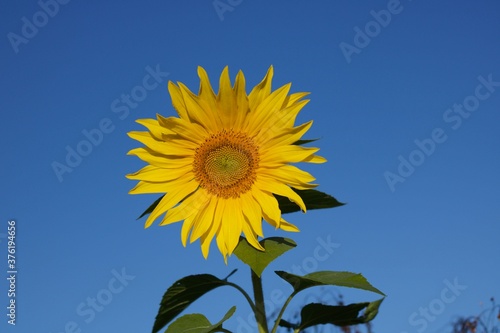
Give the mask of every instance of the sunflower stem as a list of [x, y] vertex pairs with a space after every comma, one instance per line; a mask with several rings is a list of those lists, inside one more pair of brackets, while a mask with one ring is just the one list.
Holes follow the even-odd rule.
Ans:
[[264, 298], [263, 296], [262, 279], [251, 269], [251, 276], [254, 294], [255, 304], [256, 309], [255, 314], [256, 320], [258, 325], [259, 333], [267, 333], [269, 332], [267, 324], [267, 320], [265, 310]]

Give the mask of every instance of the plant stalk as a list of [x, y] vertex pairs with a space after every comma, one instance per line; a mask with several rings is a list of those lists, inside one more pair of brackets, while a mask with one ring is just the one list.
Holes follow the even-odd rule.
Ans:
[[254, 294], [255, 306], [255, 315], [259, 331], [259, 333], [267, 333], [269, 332], [268, 328], [263, 294], [262, 279], [256, 274], [251, 269], [251, 276]]
[[279, 323], [288, 305], [296, 294], [295, 290], [288, 298], [285, 302], [285, 303], [279, 313], [272, 330], [271, 333], [276, 333], [279, 325]]
[[228, 281], [228, 285], [233, 287], [235, 288], [242, 293], [243, 296], [245, 297], [249, 304], [253, 312], [254, 312], [257, 310], [253, 301], [246, 291], [238, 285], [234, 283], [229, 283]]

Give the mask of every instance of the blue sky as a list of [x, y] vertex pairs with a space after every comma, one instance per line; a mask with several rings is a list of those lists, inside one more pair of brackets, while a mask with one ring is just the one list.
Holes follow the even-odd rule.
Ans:
[[[247, 78], [247, 89], [260, 81], [271, 64], [275, 70], [274, 88], [293, 81], [292, 91], [310, 91], [311, 102], [301, 112], [299, 121], [315, 120], [308, 138], [321, 138], [317, 143], [328, 164], [303, 167], [315, 175], [322, 190], [349, 204], [341, 208], [287, 216], [302, 229], [300, 234], [288, 234], [265, 228], [266, 236], [290, 236], [300, 245], [271, 265], [264, 275], [265, 294], [271, 311], [290, 289], [272, 271], [346, 270], [363, 273], [369, 281], [388, 295], [374, 324], [374, 332], [440, 332], [455, 315], [479, 313], [491, 296], [499, 297], [500, 210], [497, 202], [500, 195], [500, 133], [498, 126], [500, 119], [500, 4], [495, 1], [316, 1], [215, 1], [190, 1], [97, 2], [42, 0], [4, 3], [0, 21], [2, 66], [0, 107], [2, 115], [1, 175], [2, 179], [0, 228], [1, 274], [7, 277], [7, 221], [15, 219], [17, 236], [16, 326], [7, 324], [8, 280], [0, 278], [1, 332], [149, 332], [162, 294], [175, 280], [189, 274], [210, 273], [224, 278], [234, 267], [240, 269], [232, 278], [249, 288], [249, 271], [232, 256], [227, 267], [214, 246], [208, 260], [203, 260], [198, 242], [184, 249], [179, 241], [180, 224], [146, 229], [136, 218], [157, 196], [133, 196], [126, 194], [135, 183], [123, 177], [144, 165], [125, 153], [138, 145], [125, 134], [142, 127], [134, 122], [138, 118], [175, 115], [166, 88], [168, 80], [181, 81], [196, 92], [198, 85], [196, 66], [204, 66], [216, 87], [221, 70], [228, 64], [232, 79], [241, 68]], [[212, 321], [218, 321], [234, 303], [239, 309], [227, 326], [235, 332], [248, 332], [250, 308], [233, 290], [218, 290], [202, 299], [189, 310], [205, 312]], [[376, 295], [340, 289], [346, 301], [376, 300]], [[286, 316], [289, 320], [306, 295], [299, 296]], [[71, 151], [79, 151], [86, 156], [75, 157]]]

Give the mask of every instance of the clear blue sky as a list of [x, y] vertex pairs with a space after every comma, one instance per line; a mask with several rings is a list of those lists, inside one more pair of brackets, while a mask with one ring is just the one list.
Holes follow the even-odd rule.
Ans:
[[[184, 249], [180, 241], [180, 224], [143, 230], [143, 221], [135, 219], [157, 196], [129, 196], [127, 192], [135, 184], [124, 177], [144, 164], [125, 153], [138, 145], [125, 134], [141, 128], [134, 119], [174, 114], [166, 88], [167, 80], [181, 81], [194, 90], [198, 90], [197, 65], [203, 65], [216, 85], [223, 67], [229, 65], [232, 78], [242, 68], [249, 88], [259, 82], [271, 63], [275, 68], [274, 88], [291, 81], [293, 92], [310, 91], [311, 101], [300, 114], [300, 121], [315, 120], [308, 138], [322, 138], [317, 143], [328, 164], [305, 167], [316, 176], [322, 190], [349, 204], [341, 208], [287, 216], [303, 230], [298, 234], [285, 234], [266, 227], [266, 236], [290, 236], [300, 245], [271, 266], [264, 276], [266, 298], [277, 303], [289, 289], [271, 270], [347, 270], [362, 273], [388, 296], [373, 324], [375, 332], [440, 332], [455, 315], [477, 313], [492, 295], [500, 298], [498, 256], [500, 252], [500, 130], [500, 4], [496, 1], [334, 1], [218, 1], [230, 7], [216, 11], [212, 1], [124, 1], [6, 1], [0, 14], [1, 50], [1, 157], [0, 276], [7, 276], [6, 247], [7, 220], [17, 221], [17, 326], [7, 325], [7, 279], [0, 279], [0, 331], [5, 332], [150, 332], [162, 293], [177, 279], [190, 274], [211, 273], [223, 278], [234, 268], [240, 269], [233, 279], [249, 287], [249, 272], [232, 256], [227, 267], [214, 246], [207, 262], [202, 257], [198, 242]], [[221, 289], [201, 299], [190, 311], [205, 311], [211, 320], [218, 321], [234, 303], [239, 308], [228, 327], [242, 333], [250, 310], [235, 291]], [[342, 290], [346, 301], [376, 300], [376, 295]], [[318, 249], [318, 238], [334, 243], [328, 256]], [[87, 156], [66, 158], [70, 150], [78, 150]], [[290, 310], [296, 309], [303, 299], [300, 295]], [[90, 304], [92, 298], [101, 299], [93, 308]]]

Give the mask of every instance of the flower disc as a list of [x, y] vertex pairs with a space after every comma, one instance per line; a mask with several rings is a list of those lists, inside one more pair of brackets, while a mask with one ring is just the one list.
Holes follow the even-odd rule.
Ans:
[[196, 179], [200, 183], [200, 187], [205, 188], [209, 193], [222, 198], [237, 198], [242, 194], [250, 190], [256, 178], [256, 170], [258, 166], [258, 149], [250, 138], [243, 133], [224, 130], [220, 132], [212, 135], [203, 142], [196, 150], [194, 158], [193, 168]]

